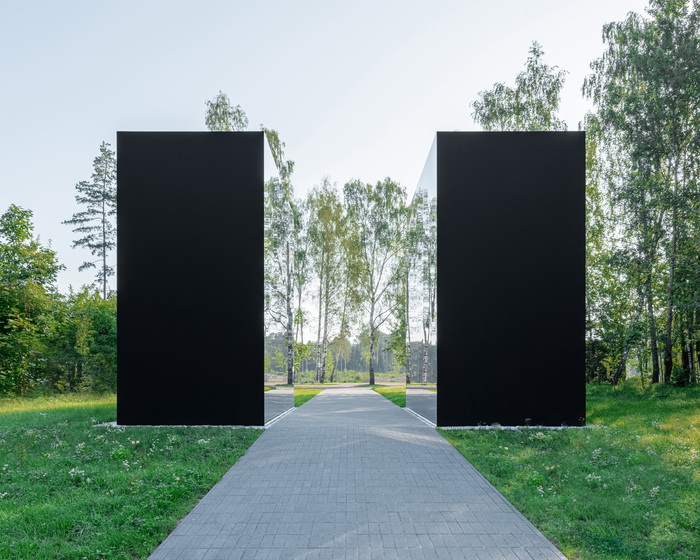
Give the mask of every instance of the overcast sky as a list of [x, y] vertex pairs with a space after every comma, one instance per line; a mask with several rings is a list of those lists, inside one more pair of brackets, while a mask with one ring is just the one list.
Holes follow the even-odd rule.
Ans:
[[374, 182], [390, 175], [411, 191], [416, 185], [436, 130], [477, 130], [468, 104], [497, 81], [511, 84], [524, 65], [532, 40], [542, 43], [545, 63], [569, 71], [559, 114], [574, 131], [589, 106], [579, 92], [591, 60], [602, 54], [601, 25], [623, 19], [629, 11], [643, 12], [645, 0], [506, 0], [491, 2], [473, 0], [245, 1], [33, 1], [0, 3], [0, 213], [13, 203], [33, 211], [36, 233], [58, 251], [59, 260], [68, 268], [59, 278], [60, 290], [92, 282], [93, 272], [76, 272], [88, 253], [70, 247], [74, 234], [63, 224], [76, 210], [74, 183], [91, 178], [92, 162], [103, 140], [115, 145], [116, 130], [204, 131], [205, 102], [221, 90], [246, 111], [253, 131], [261, 124], [279, 131], [289, 157], [296, 162], [294, 181], [298, 194], [306, 191], [327, 175], [341, 185], [351, 178]]

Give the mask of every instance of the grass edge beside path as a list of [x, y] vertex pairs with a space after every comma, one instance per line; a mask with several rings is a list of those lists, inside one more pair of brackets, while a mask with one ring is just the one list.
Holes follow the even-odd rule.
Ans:
[[372, 389], [379, 394], [400, 407], [406, 407], [406, 390], [405, 386], [400, 385], [396, 386], [376, 386]]
[[607, 426], [603, 429], [541, 430], [437, 430], [520, 511], [569, 558], [591, 560], [697, 560], [700, 556], [700, 441], [700, 387], [686, 388], [659, 386], [644, 390], [630, 384], [617, 390], [607, 386], [588, 386], [587, 391], [587, 424]]
[[18, 399], [2, 399], [0, 405], [0, 480], [0, 557], [6, 560], [72, 558], [131, 560], [147, 558], [201, 498], [237, 461], [263, 432], [257, 428], [231, 429], [216, 427], [99, 427], [95, 425], [116, 420], [115, 404], [96, 404], [86, 395], [58, 398], [24, 399], [25, 408]]
[[298, 408], [310, 400], [315, 396], [325, 390], [324, 389], [310, 388], [300, 388], [294, 387], [294, 406]]

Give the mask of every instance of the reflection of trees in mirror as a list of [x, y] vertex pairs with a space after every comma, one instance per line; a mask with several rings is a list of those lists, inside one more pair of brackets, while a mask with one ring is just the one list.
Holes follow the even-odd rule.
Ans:
[[[436, 348], [437, 324], [436, 306], [437, 288], [437, 198], [428, 196], [427, 189], [418, 188], [411, 205], [414, 209], [409, 226], [409, 234], [411, 255], [408, 276], [408, 297], [409, 305], [407, 339], [409, 369], [416, 363], [418, 378], [408, 381], [435, 382], [437, 378]], [[418, 344], [411, 341], [411, 333], [414, 340], [419, 339], [419, 364], [415, 360], [412, 348]]]
[[301, 249], [304, 244], [304, 232], [303, 215], [298, 201], [294, 199], [290, 177], [294, 162], [284, 161], [284, 143], [279, 142], [277, 132], [265, 130], [281, 178], [273, 178], [265, 183], [265, 243], [264, 247], [265, 265], [265, 311], [267, 330], [272, 328], [270, 322], [283, 329], [286, 345], [285, 352], [287, 383], [294, 383], [294, 349], [295, 289], [303, 276], [299, 272], [304, 260], [304, 253]]

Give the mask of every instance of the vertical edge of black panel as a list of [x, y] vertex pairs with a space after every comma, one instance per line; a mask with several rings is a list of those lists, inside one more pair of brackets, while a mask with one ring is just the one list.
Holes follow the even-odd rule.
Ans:
[[117, 132], [118, 207], [118, 390], [117, 416], [119, 424], [208, 425], [260, 425], [264, 424], [263, 327], [263, 196], [263, 133], [155, 132]]
[[439, 373], [438, 426], [481, 425], [580, 425], [585, 423], [584, 337], [585, 327], [585, 145], [584, 132], [469, 132], [437, 134], [438, 243], [438, 367]]

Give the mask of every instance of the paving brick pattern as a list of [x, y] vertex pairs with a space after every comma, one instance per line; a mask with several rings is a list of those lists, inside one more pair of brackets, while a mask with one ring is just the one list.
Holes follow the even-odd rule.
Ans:
[[335, 389], [327, 390], [273, 424], [185, 518], [151, 556], [149, 560], [276, 560], [286, 559], [327, 560], [459, 560], [565, 560], [564, 556], [538, 531], [455, 450], [434, 429], [369, 389]]

